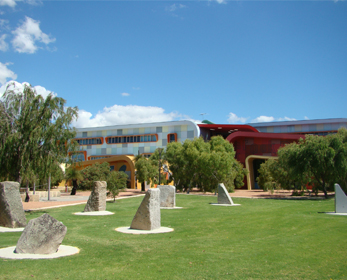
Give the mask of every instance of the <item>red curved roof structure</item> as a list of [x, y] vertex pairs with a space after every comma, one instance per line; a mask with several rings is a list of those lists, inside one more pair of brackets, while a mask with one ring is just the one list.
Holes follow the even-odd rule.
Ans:
[[295, 134], [291, 134], [285, 133], [287, 134], [273, 133], [266, 133], [256, 132], [258, 133], [252, 132], [238, 131], [233, 133], [232, 133], [225, 139], [227, 140], [231, 143], [232, 143], [241, 138], [254, 138], [271, 139], [290, 140], [298, 140], [301, 138], [305, 138], [305, 135]]
[[198, 124], [199, 127], [202, 128], [213, 130], [218, 131], [216, 132], [221, 132], [225, 133], [228, 132], [230, 133], [234, 131], [256, 132], [260, 133], [259, 132], [257, 129], [249, 125], [245, 125], [225, 124]]

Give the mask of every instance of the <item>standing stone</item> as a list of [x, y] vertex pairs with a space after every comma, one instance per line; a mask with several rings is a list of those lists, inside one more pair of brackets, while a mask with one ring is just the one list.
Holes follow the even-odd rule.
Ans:
[[347, 197], [346, 195], [339, 185], [340, 184], [335, 184], [335, 212], [338, 213], [347, 213]]
[[105, 211], [106, 209], [106, 189], [107, 183], [104, 181], [95, 181], [94, 184], [92, 191], [90, 195], [87, 203], [85, 207], [84, 212], [101, 211]]
[[234, 204], [228, 192], [223, 183], [220, 183], [218, 186], [218, 204], [228, 204], [232, 205]]
[[176, 206], [175, 201], [176, 190], [175, 186], [167, 185], [159, 185], [158, 188], [160, 191], [160, 207], [174, 207]]
[[34, 219], [30, 220], [28, 224], [25, 228], [17, 243], [15, 251], [16, 253], [27, 254], [53, 254], [57, 251], [65, 236], [67, 229], [65, 225], [47, 214], [43, 214], [42, 216]]
[[153, 230], [161, 227], [160, 204], [160, 189], [148, 189], [148, 190], [134, 217], [130, 227], [131, 229], [148, 230]]
[[12, 228], [26, 227], [26, 219], [23, 207], [19, 190], [20, 186], [19, 182], [11, 182], [8, 181], [0, 183], [0, 226]]

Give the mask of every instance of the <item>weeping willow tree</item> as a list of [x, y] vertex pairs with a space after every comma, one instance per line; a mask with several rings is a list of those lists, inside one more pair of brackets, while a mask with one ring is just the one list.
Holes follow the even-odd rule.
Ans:
[[34, 177], [32, 174], [37, 174], [41, 177], [48, 177], [55, 164], [65, 162], [67, 158], [68, 151], [76, 149], [76, 144], [71, 141], [75, 135], [75, 130], [71, 127], [71, 123], [77, 116], [78, 108], [65, 107], [66, 101], [63, 99], [50, 94], [45, 98], [36, 93], [35, 89], [29, 85], [25, 85], [23, 90], [16, 88], [16, 84], [13, 83], [8, 85], [4, 94], [0, 100], [0, 177], [9, 180], [13, 180], [21, 183], [23, 179], [29, 180]]

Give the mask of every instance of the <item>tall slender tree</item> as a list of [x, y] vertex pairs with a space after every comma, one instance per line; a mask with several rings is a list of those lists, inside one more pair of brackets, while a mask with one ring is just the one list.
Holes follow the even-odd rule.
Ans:
[[77, 117], [78, 108], [65, 107], [66, 101], [63, 99], [50, 94], [44, 99], [41, 95], [37, 94], [34, 88], [29, 85], [25, 85], [22, 91], [18, 90], [13, 83], [8, 86], [0, 101], [0, 177], [4, 177], [10, 180], [21, 182], [24, 175], [31, 172], [43, 174], [43, 176], [48, 176], [53, 165], [57, 163], [66, 161], [67, 155], [67, 151], [76, 146], [71, 140], [75, 137], [75, 132], [71, 125], [72, 120]]

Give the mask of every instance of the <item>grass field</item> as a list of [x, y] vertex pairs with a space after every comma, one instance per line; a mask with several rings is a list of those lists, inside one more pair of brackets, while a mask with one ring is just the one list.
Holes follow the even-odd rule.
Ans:
[[[235, 198], [233, 202], [242, 204], [237, 207], [212, 206], [208, 203], [216, 203], [217, 197], [185, 195], [177, 195], [176, 204], [185, 208], [174, 210], [161, 210], [161, 226], [174, 228], [174, 232], [161, 234], [139, 235], [132, 235], [116, 232], [115, 227], [129, 226], [143, 197], [130, 198], [107, 204], [107, 210], [116, 213], [110, 216], [76, 216], [71, 213], [83, 211], [84, 205], [65, 207], [27, 213], [28, 220], [47, 213], [64, 223], [69, 229], [62, 244], [80, 247], [80, 254], [57, 259], [45, 260], [18, 260], [0, 259], [0, 279], [7, 279], [347, 279], [347, 217], [326, 215], [318, 212], [334, 211], [334, 200], [283, 200]], [[16, 245], [20, 233], [1, 233], [0, 248]]]

